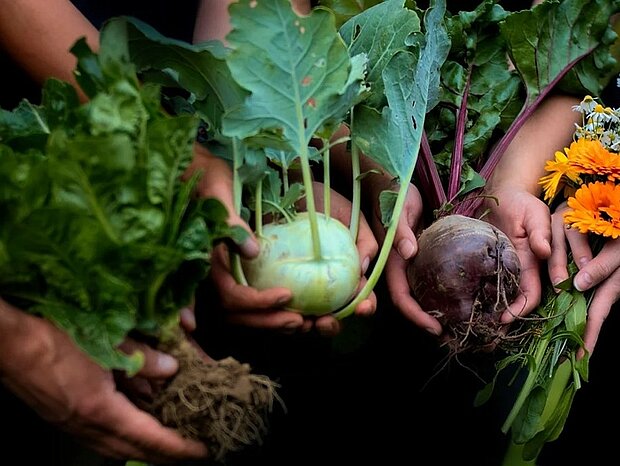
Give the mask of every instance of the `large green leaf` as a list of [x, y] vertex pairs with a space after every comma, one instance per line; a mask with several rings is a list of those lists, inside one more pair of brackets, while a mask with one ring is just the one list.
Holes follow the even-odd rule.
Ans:
[[[310, 140], [319, 128], [337, 114], [354, 103], [354, 99], [347, 105], [343, 105], [342, 96], [347, 95], [354, 98], [363, 90], [360, 79], [350, 79], [352, 70], [359, 75], [359, 67], [352, 67], [348, 51], [336, 29], [333, 14], [327, 10], [317, 9], [307, 16], [299, 17], [292, 9], [289, 1], [256, 2], [249, 0], [243, 0], [230, 6], [232, 30], [227, 37], [232, 49], [227, 59], [232, 74], [236, 81], [251, 93], [244, 104], [229, 111], [224, 118], [224, 133], [229, 136], [244, 139], [261, 134], [278, 139], [298, 154], [304, 151]], [[346, 92], [351, 86], [355, 92]]]

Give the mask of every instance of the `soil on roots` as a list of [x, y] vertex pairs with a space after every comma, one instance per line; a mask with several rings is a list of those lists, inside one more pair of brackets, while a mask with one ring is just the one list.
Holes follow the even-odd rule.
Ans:
[[239, 362], [231, 357], [216, 361], [207, 361], [187, 338], [183, 337], [162, 349], [179, 360], [179, 369], [176, 375], [156, 393], [155, 398], [144, 407], [166, 426], [177, 429], [184, 437], [203, 441], [209, 449], [209, 457], [217, 461], [222, 461], [229, 453], [241, 451], [246, 447], [261, 444], [268, 430], [268, 419], [273, 407], [274, 401], [280, 401], [276, 392], [277, 384], [268, 377], [263, 375], [253, 374], [249, 365]]

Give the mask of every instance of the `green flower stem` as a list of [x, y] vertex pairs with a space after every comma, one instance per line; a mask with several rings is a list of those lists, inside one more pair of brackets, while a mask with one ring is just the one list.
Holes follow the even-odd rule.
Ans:
[[528, 375], [511, 410], [506, 419], [501, 429], [504, 434], [508, 432], [511, 426], [526, 400], [535, 384], [537, 379], [541, 363], [544, 357], [551, 339], [551, 334], [549, 333], [541, 338], [537, 346], [534, 356], [534, 370], [529, 371]]
[[255, 197], [255, 231], [257, 236], [260, 237], [262, 236], [262, 225], [263, 227], [262, 218], [262, 187], [263, 183], [262, 178], [257, 182]]
[[523, 459], [523, 451], [526, 444], [518, 444], [511, 440], [505, 455], [501, 464], [501, 466], [536, 466], [536, 459], [531, 460], [527, 460]]
[[403, 209], [408, 190], [408, 183], [404, 183], [400, 187], [394, 207], [393, 214], [377, 259], [374, 267], [366, 283], [357, 295], [349, 304], [339, 311], [333, 313], [333, 317], [339, 320], [347, 317], [354, 313], [356, 306], [371, 294], [381, 276], [393, 244], [398, 224], [398, 219]]
[[331, 186], [330, 167], [330, 151], [329, 140], [325, 139], [322, 139], [323, 145], [326, 148], [323, 154], [323, 171], [324, 207], [324, 215], [327, 217], [331, 217], [331, 201], [330, 190]]

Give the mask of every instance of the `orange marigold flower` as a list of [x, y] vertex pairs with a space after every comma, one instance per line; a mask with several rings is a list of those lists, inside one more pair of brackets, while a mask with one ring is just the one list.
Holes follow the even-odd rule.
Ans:
[[539, 183], [543, 188], [544, 196], [544, 200], [550, 202], [555, 198], [560, 183], [566, 178], [571, 181], [577, 183], [581, 182], [578, 171], [570, 164], [573, 148], [578, 142], [573, 142], [570, 147], [564, 149], [565, 153], [558, 151], [555, 152], [555, 160], [547, 161], [545, 166], [545, 170], [551, 173], [540, 178]]
[[571, 209], [564, 214], [564, 222], [582, 233], [590, 232], [615, 239], [620, 236], [620, 187], [610, 182], [597, 182], [584, 185], [576, 191], [575, 196], [568, 199], [567, 203]]
[[580, 139], [572, 144], [571, 144], [568, 155], [568, 163], [573, 170], [581, 174], [590, 174], [599, 176], [610, 181], [614, 181], [620, 179], [620, 155], [608, 151], [598, 140]]

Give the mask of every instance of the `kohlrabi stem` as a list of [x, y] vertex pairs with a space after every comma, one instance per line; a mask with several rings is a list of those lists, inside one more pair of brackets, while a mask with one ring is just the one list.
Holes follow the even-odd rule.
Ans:
[[331, 199], [330, 192], [331, 188], [330, 167], [330, 148], [328, 139], [322, 138], [323, 147], [326, 148], [323, 153], [323, 170], [324, 208], [324, 214], [327, 218], [331, 216]]
[[[358, 145], [353, 141], [351, 148], [352, 176], [352, 203], [350, 224], [349, 229], [352, 237], [356, 242], [358, 237], [360, 219], [361, 203], [360, 158]], [[350, 120], [350, 131], [353, 132], [354, 116], [353, 118], [354, 113], [352, 109]]]
[[300, 155], [303, 183], [305, 189], [306, 203], [307, 211], [310, 225], [313, 250], [313, 259], [317, 261], [322, 259], [320, 240], [318, 228], [318, 221], [313, 190], [313, 183], [311, 170], [309, 161], [309, 157], [307, 145], [302, 142]]
[[263, 180], [262, 178], [257, 181], [255, 196], [255, 232], [258, 237], [262, 236], [262, 188]]
[[[342, 319], [347, 317], [354, 313], [356, 306], [369, 296], [372, 292], [382, 274], [384, 268], [387, 262], [394, 240], [398, 224], [398, 215], [393, 214], [378, 256], [372, 271], [365, 285], [351, 302], [342, 309], [332, 315], [337, 319]], [[401, 184], [393, 210], [394, 214], [402, 212], [409, 186], [408, 181]], [[411, 179], [411, 175], [407, 179]]]
[[150, 281], [149, 285], [146, 291], [145, 302], [144, 304], [145, 308], [145, 317], [150, 320], [150, 319], [154, 319], [157, 314], [156, 311], [156, 302], [157, 296], [162, 285], [166, 278], [166, 274], [162, 273]]
[[[235, 212], [239, 215], [241, 213], [242, 201], [242, 184], [238, 173], [243, 161], [242, 155], [240, 152], [240, 145], [237, 138], [232, 138], [233, 156], [233, 200]], [[232, 275], [238, 283], [247, 286], [248, 283], [242, 268], [240, 256], [236, 253], [230, 253]]]

